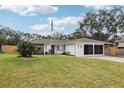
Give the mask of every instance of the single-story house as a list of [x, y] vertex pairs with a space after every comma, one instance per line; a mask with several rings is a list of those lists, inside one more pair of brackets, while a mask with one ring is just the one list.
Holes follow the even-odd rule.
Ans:
[[117, 49], [117, 54], [124, 54], [124, 39], [120, 39], [122, 40], [118, 40], [116, 41]]
[[41, 52], [42, 50], [43, 54], [50, 53], [50, 49], [51, 51], [51, 53], [54, 54], [62, 54], [64, 52], [70, 54], [68, 55], [73, 55], [78, 57], [85, 56], [103, 55], [108, 54], [107, 50], [107, 46], [108, 48], [111, 44], [112, 43], [100, 41], [91, 39], [83, 38], [79, 39], [70, 40], [66, 40], [50, 39], [52, 40], [48, 39], [42, 39], [32, 40], [31, 43], [35, 46], [41, 47], [42, 48]]

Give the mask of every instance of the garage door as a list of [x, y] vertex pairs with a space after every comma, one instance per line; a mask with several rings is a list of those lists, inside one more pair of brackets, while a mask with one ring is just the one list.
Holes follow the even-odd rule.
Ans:
[[[91, 45], [84, 45], [84, 55], [92, 55], [93, 53], [96, 54], [103, 54], [103, 45], [93, 45], [95, 46]], [[93, 47], [94, 47], [95, 48], [93, 48]], [[94, 49], [94, 52], [93, 50]]]
[[89, 55], [93, 54], [93, 45], [84, 45], [84, 53], [85, 55]]
[[103, 45], [94, 45], [94, 54], [103, 54]]

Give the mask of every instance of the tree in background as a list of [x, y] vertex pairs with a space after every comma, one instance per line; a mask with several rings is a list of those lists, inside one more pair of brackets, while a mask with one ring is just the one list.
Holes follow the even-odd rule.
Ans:
[[114, 8], [107, 10], [109, 9], [102, 9], [96, 12], [91, 11], [87, 12], [83, 18], [79, 23], [80, 27], [79, 26], [79, 31], [80, 31], [85, 34], [87, 34], [85, 35], [90, 37], [88, 38], [90, 38], [103, 41], [112, 41], [114, 43], [116, 39], [117, 35], [117, 33], [123, 33], [124, 31], [124, 14], [122, 10], [122, 8], [118, 7], [120, 8]]
[[65, 39], [63, 40], [68, 39], [67, 35], [63, 33], [59, 32], [55, 32], [55, 34], [54, 32], [52, 38], [55, 39]]
[[81, 32], [79, 31], [77, 31], [73, 33], [73, 35], [74, 39], [78, 39], [83, 37]]
[[4, 40], [4, 44], [8, 44], [13, 45], [17, 44], [20, 39], [20, 35], [14, 30], [8, 27], [3, 27], [5, 26], [0, 25], [0, 38], [1, 36]]
[[3, 37], [1, 35], [0, 38], [0, 45], [4, 44], [4, 40], [5, 41]]

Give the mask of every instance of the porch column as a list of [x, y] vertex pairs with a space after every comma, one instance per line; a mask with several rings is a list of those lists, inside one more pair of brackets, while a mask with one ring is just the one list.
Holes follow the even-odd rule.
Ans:
[[94, 44], [95, 45], [93, 42], [93, 57], [94, 55], [95, 51], [94, 53], [94, 46], [95, 48]]
[[103, 55], [105, 55], [104, 53], [104, 49], [105, 47], [103, 43]]
[[74, 54], [76, 57], [76, 43], [74, 43]]
[[4, 45], [1, 45], [1, 51], [4, 52]]
[[82, 54], [83, 52], [82, 56], [84, 56], [84, 44], [82, 44], [82, 52], [83, 50]]
[[44, 51], [43, 49], [45, 55], [45, 44], [43, 45], [44, 47]]

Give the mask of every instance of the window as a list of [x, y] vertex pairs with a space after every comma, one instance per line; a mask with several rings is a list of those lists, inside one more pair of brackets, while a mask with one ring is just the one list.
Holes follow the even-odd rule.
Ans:
[[58, 51], [62, 51], [65, 50], [65, 45], [58, 45], [57, 48]]
[[63, 52], [64, 49], [64, 45], [61, 45], [61, 49]]
[[93, 54], [93, 45], [84, 45], [84, 54], [89, 55], [89, 54]]
[[95, 45], [94, 48], [94, 54], [103, 54], [103, 45]]
[[59, 50], [59, 44], [57, 47], [57, 50]]

